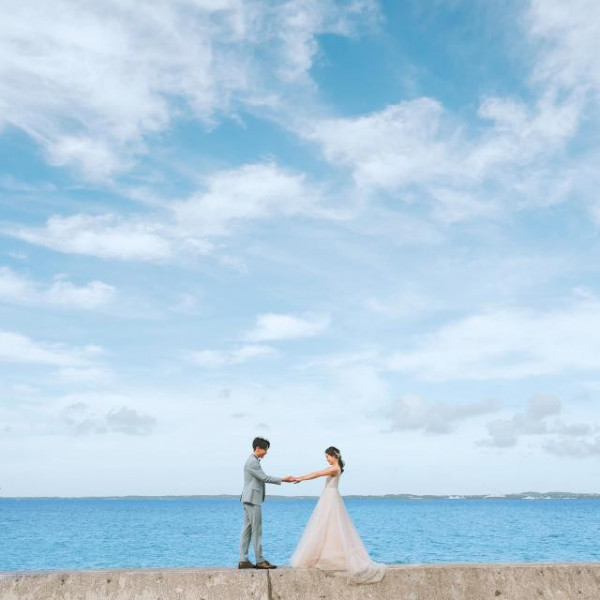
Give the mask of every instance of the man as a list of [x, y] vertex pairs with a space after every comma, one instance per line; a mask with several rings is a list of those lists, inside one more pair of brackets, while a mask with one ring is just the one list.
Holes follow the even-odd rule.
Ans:
[[[273, 477], [265, 474], [260, 465], [260, 461], [267, 453], [271, 443], [264, 438], [256, 437], [253, 441], [253, 452], [245, 463], [244, 472], [244, 485], [241, 497], [244, 509], [244, 522], [240, 545], [240, 561], [238, 565], [239, 569], [251, 568], [264, 569], [273, 569], [277, 567], [267, 561], [262, 554], [262, 519], [261, 506], [265, 498], [265, 483], [269, 483], [279, 485], [283, 482], [292, 482], [294, 477], [288, 476], [283, 478]], [[253, 542], [256, 564], [250, 562], [248, 556], [249, 547], [251, 538]]]

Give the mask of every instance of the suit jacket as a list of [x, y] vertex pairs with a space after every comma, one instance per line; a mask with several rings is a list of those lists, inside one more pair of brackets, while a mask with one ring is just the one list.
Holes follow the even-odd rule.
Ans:
[[281, 485], [283, 479], [266, 475], [262, 469], [259, 459], [253, 454], [251, 454], [245, 464], [244, 469], [244, 485], [241, 497], [241, 502], [256, 505], [262, 504], [265, 498], [265, 483]]

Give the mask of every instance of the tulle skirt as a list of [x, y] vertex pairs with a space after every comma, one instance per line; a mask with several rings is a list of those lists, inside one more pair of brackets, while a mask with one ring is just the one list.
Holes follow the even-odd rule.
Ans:
[[342, 497], [337, 488], [325, 488], [310, 518], [300, 541], [290, 560], [290, 566], [298, 568], [316, 568], [327, 571], [347, 571], [349, 582], [356, 583], [374, 583], [382, 580], [385, 574], [385, 566], [371, 560], [347, 511]]

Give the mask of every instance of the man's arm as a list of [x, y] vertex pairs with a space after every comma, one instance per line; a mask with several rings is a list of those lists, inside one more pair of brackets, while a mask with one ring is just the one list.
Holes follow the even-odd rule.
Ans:
[[266, 474], [262, 469], [258, 460], [256, 461], [252, 461], [248, 466], [252, 475], [259, 480], [265, 483], [280, 485], [284, 481], [289, 481], [290, 477], [283, 478], [273, 477]]

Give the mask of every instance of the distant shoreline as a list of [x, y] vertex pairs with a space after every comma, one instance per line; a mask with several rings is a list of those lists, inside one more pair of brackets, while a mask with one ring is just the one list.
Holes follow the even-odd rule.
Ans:
[[[521, 493], [497, 494], [481, 494], [477, 495], [469, 494], [429, 495], [407, 494], [359, 495], [352, 494], [344, 495], [345, 499], [383, 499], [412, 500], [496, 500], [500, 499], [511, 500], [536, 500], [569, 499], [600, 499], [600, 493], [539, 492], [523, 492]], [[118, 500], [153, 499], [157, 500], [180, 499], [239, 499], [239, 494], [206, 494], [204, 495], [134, 495], [112, 496], [0, 496], [0, 500], [34, 500], [55, 499], [74, 500], [95, 499]], [[269, 494], [270, 499], [284, 500], [315, 499], [319, 497], [318, 495], [303, 495], [289, 496]]]

